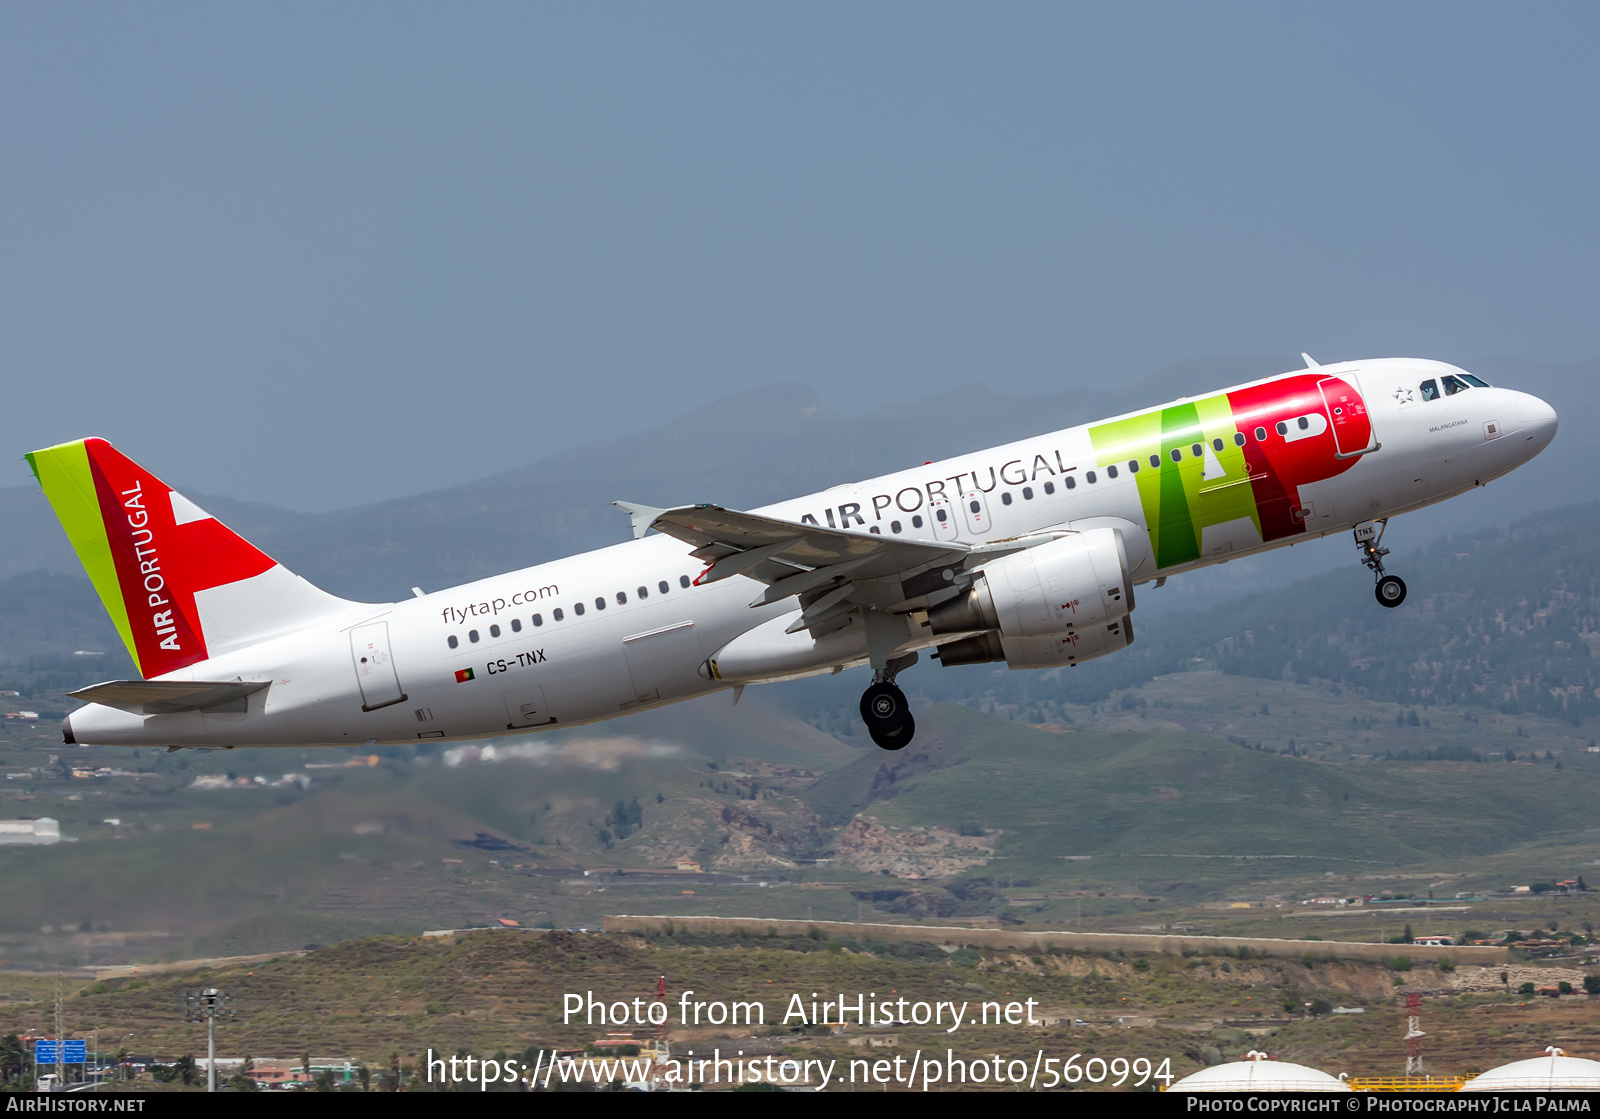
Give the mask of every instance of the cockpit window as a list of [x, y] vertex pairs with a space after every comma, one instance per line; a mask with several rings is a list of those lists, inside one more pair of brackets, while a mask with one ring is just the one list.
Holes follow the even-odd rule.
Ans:
[[1470, 386], [1454, 375], [1445, 375], [1442, 379], [1444, 390], [1446, 395], [1454, 395], [1462, 391], [1466, 391]]
[[1475, 387], [1480, 387], [1487, 388], [1491, 386], [1482, 379], [1474, 375], [1464, 373], [1460, 375], [1460, 379]]
[[1436, 380], [1430, 379], [1423, 382], [1420, 386], [1421, 400], [1428, 401], [1437, 399], [1441, 396]]

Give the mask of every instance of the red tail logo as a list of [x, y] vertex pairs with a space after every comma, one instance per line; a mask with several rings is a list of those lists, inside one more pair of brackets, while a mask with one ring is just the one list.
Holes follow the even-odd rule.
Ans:
[[195, 599], [197, 592], [259, 575], [273, 567], [276, 562], [167, 486], [164, 482], [100, 439], [89, 439], [85, 445], [116, 570], [138, 654], [140, 672], [149, 679], [209, 658]]

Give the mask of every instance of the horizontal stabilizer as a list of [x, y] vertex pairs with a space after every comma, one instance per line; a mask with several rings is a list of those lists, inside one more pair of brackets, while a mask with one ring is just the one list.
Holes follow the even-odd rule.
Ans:
[[129, 680], [104, 682], [67, 693], [71, 697], [141, 715], [171, 714], [189, 711], [225, 712], [245, 710], [246, 697], [269, 686], [270, 682], [214, 681], [159, 681]]

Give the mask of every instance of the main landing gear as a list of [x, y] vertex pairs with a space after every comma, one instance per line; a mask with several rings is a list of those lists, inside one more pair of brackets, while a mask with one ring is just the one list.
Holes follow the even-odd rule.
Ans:
[[874, 682], [864, 693], [860, 702], [861, 715], [875, 744], [884, 749], [893, 751], [901, 749], [911, 741], [915, 733], [915, 724], [905, 695], [893, 681], [900, 669], [907, 667], [918, 658], [913, 653], [892, 662], [883, 670], [875, 674]]
[[1361, 563], [1373, 572], [1376, 581], [1375, 597], [1382, 606], [1392, 608], [1400, 606], [1406, 598], [1407, 588], [1403, 580], [1396, 576], [1384, 572], [1383, 557], [1389, 554], [1389, 549], [1381, 547], [1381, 540], [1387, 526], [1387, 517], [1377, 521], [1363, 522], [1354, 529], [1355, 540], [1362, 553]]

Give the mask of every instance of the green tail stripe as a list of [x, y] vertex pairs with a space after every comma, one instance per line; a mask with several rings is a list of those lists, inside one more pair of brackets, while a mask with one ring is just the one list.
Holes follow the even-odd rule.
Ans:
[[85, 441], [80, 440], [26, 454], [26, 459], [56, 514], [135, 664], [139, 668], [139, 658], [99, 502]]
[[[1180, 469], [1163, 469], [1160, 475], [1159, 531], [1157, 537], [1157, 568], [1161, 569], [1194, 561], [1200, 556], [1200, 538], [1195, 525], [1183, 476], [1184, 470]], [[1167, 459], [1174, 448], [1185, 448], [1198, 437], [1199, 419], [1195, 405], [1190, 403], [1164, 409], [1161, 414], [1162, 430], [1161, 455]]]

